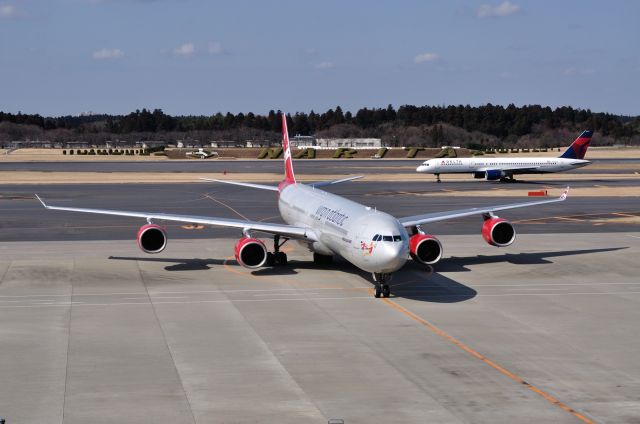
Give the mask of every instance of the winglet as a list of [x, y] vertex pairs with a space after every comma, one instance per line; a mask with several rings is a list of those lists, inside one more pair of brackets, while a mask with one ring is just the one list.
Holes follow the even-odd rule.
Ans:
[[48, 208], [48, 207], [42, 199], [36, 194], [34, 194], [34, 195], [39, 202], [46, 208]]
[[561, 200], [565, 200], [567, 198], [570, 188], [568, 185], [563, 191], [561, 194], [559, 199]]

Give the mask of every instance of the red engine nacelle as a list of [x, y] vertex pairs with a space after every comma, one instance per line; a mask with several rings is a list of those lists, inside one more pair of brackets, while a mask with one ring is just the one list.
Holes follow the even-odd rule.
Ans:
[[155, 224], [148, 224], [140, 227], [136, 237], [139, 248], [145, 252], [152, 254], [162, 252], [165, 248], [167, 244], [167, 238], [165, 229]]
[[424, 264], [430, 265], [434, 264], [440, 260], [443, 252], [442, 245], [436, 237], [426, 234], [416, 234], [410, 237], [409, 244], [410, 255], [413, 259]]
[[243, 237], [235, 244], [234, 251], [235, 257], [238, 263], [247, 268], [251, 268], [252, 269], [261, 267], [265, 264], [267, 257], [267, 250], [263, 242], [254, 238]]
[[482, 236], [488, 244], [499, 247], [505, 247], [510, 245], [514, 242], [516, 234], [513, 225], [504, 219], [496, 217], [485, 219], [482, 229]]

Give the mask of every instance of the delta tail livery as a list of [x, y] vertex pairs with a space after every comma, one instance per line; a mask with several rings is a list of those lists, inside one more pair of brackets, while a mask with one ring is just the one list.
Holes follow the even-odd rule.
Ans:
[[592, 163], [584, 158], [592, 137], [593, 131], [584, 131], [560, 157], [526, 157], [492, 158], [488, 157], [466, 158], [453, 158], [429, 159], [416, 168], [417, 172], [434, 174], [440, 183], [440, 174], [451, 173], [470, 173], [476, 178], [483, 178], [487, 180], [515, 181], [514, 175], [519, 174], [551, 173], [567, 171], [585, 166]]
[[[439, 240], [425, 231], [423, 225], [439, 221], [477, 215], [483, 218], [481, 233], [486, 242], [497, 247], [509, 246], [514, 242], [516, 234], [512, 224], [494, 214], [498, 211], [561, 202], [567, 197], [568, 187], [558, 199], [525, 202], [488, 207], [479, 207], [397, 218], [388, 214], [322, 190], [319, 188], [359, 178], [353, 177], [310, 184], [297, 183], [294, 173], [285, 116], [282, 120], [285, 177], [278, 186], [215, 180], [207, 180], [272, 191], [277, 194], [277, 203], [284, 224], [214, 217], [49, 206], [36, 195], [45, 208], [55, 210], [142, 218], [148, 222], [138, 229], [137, 243], [145, 253], [160, 253], [167, 245], [167, 236], [164, 228], [158, 225], [156, 221], [169, 221], [237, 228], [241, 235], [234, 248], [235, 258], [240, 265], [251, 269], [267, 266], [286, 266], [288, 256], [280, 249], [287, 240], [296, 240], [313, 252], [314, 262], [319, 266], [329, 263], [334, 255], [339, 255], [357, 267], [373, 275], [376, 297], [390, 295], [389, 281], [392, 273], [400, 269], [409, 258], [427, 265], [434, 264], [440, 260], [443, 250]], [[267, 234], [273, 239], [273, 247], [271, 251], [264, 242], [256, 237], [256, 233]]]

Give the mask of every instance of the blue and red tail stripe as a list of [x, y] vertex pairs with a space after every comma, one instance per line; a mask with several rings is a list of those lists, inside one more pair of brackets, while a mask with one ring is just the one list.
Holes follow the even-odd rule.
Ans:
[[588, 130], [582, 132], [579, 137], [574, 140], [574, 141], [564, 153], [559, 158], [574, 159], [584, 159], [592, 137], [593, 131]]

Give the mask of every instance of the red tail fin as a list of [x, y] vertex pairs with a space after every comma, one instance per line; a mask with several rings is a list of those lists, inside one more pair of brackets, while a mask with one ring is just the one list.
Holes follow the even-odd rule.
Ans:
[[289, 139], [287, 127], [286, 115], [283, 112], [282, 117], [282, 129], [283, 139], [282, 143], [284, 152], [285, 178], [283, 182], [287, 184], [292, 184], [296, 183], [293, 169], [292, 160], [290, 149]]

